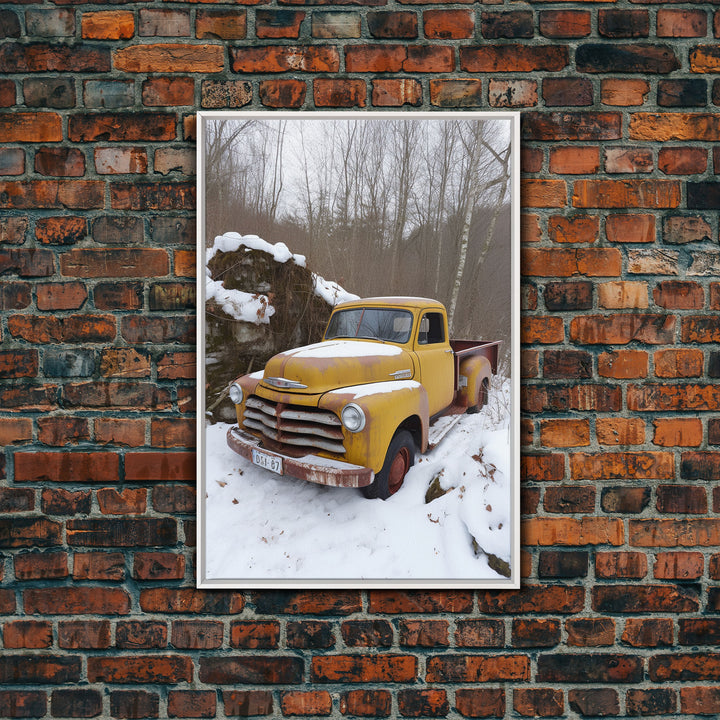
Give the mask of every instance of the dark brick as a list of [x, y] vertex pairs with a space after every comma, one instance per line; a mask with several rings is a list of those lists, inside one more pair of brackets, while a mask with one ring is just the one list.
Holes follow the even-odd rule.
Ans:
[[75, 87], [72, 78], [56, 77], [47, 78], [28, 78], [23, 81], [23, 92], [25, 103], [28, 107], [71, 108], [75, 106]]
[[560, 641], [560, 624], [558, 620], [550, 619], [515, 619], [512, 624], [512, 643], [513, 647], [529, 648], [530, 647], [551, 647], [557, 645]]
[[114, 718], [138, 720], [146, 718], [155, 718], [159, 717], [159, 698], [158, 694], [139, 690], [115, 690], [110, 692], [110, 710], [111, 714]]
[[356, 620], [342, 623], [341, 631], [344, 642], [347, 646], [362, 647], [383, 646], [388, 647], [392, 645], [393, 639], [393, 629], [389, 622], [385, 620]]
[[592, 355], [588, 352], [577, 350], [548, 350], [543, 353], [543, 376], [547, 378], [592, 378]]
[[367, 14], [367, 18], [368, 30], [373, 37], [386, 39], [389, 38], [416, 38], [418, 35], [417, 15], [413, 12], [402, 11], [396, 12], [378, 12], [372, 11]]
[[51, 712], [54, 717], [77, 717], [88, 718], [100, 716], [103, 710], [102, 695], [98, 690], [86, 689], [60, 689], [52, 691], [51, 702]]
[[576, 683], [638, 683], [642, 681], [643, 675], [643, 659], [631, 654], [575, 653], [559, 653], [552, 655], [540, 655], [538, 659], [537, 680], [541, 682]]
[[669, 688], [651, 688], [649, 689], [628, 690], [626, 697], [626, 706], [628, 714], [632, 716], [637, 716], [662, 715], [671, 714], [676, 710], [677, 696], [677, 691]]
[[550, 282], [545, 286], [543, 295], [547, 309], [555, 311], [582, 310], [591, 308], [593, 300], [593, 287], [591, 282], [580, 281], [582, 282]]
[[134, 85], [132, 81], [89, 80], [84, 82], [83, 89], [83, 97], [85, 106], [91, 108], [107, 108], [112, 109], [116, 108], [131, 107], [134, 103]]
[[611, 38], [632, 38], [647, 37], [649, 33], [649, 14], [647, 10], [625, 10], [601, 9], [598, 14], [598, 28], [600, 35]]
[[288, 647], [297, 648], [328, 648], [333, 646], [335, 642], [334, 634], [330, 623], [319, 621], [293, 621], [287, 623], [286, 631], [287, 635], [287, 643]]
[[576, 66], [578, 71], [597, 74], [618, 72], [625, 73], [652, 73], [665, 74], [680, 68], [680, 63], [671, 46], [658, 44], [654, 45], [623, 45], [588, 43], [578, 46], [576, 53]]
[[602, 489], [601, 498], [601, 508], [606, 512], [622, 514], [633, 513], [639, 513], [649, 504], [650, 498], [650, 489], [647, 487], [608, 487]]
[[85, 519], [67, 520], [67, 544], [76, 546], [119, 547], [153, 546], [174, 545], [177, 540], [177, 531], [175, 519], [137, 518], [127, 518], [119, 519], [103, 518], [101, 519]]
[[0, 10], [0, 38], [4, 39], [11, 38], [19, 38], [21, 35], [21, 29], [19, 19], [17, 15], [13, 10], [8, 9]]
[[620, 710], [618, 694], [616, 690], [609, 688], [604, 688], [600, 689], [589, 689], [585, 690], [575, 689], [571, 689], [568, 694], [568, 701], [571, 709], [579, 713], [583, 716], [602, 717], [619, 715]]
[[588, 570], [588, 553], [581, 551], [541, 551], [538, 564], [538, 577], [543, 578], [571, 578], [586, 577]]
[[534, 33], [533, 15], [532, 11], [515, 11], [511, 12], [481, 12], [481, 30], [483, 37], [488, 39], [509, 38], [532, 38]]
[[707, 85], [704, 79], [686, 79], [669, 80], [665, 79], [658, 82], [658, 90], [657, 99], [658, 105], [665, 107], [704, 107], [707, 102]]
[[46, 691], [6, 690], [0, 690], [0, 716], [5, 717], [43, 717], [47, 711]]
[[687, 195], [687, 207], [691, 209], [720, 209], [720, 182], [703, 182], [691, 183], [686, 183]]
[[76, 656], [28, 655], [18, 655], [4, 654], [0, 659], [0, 682], [7, 684], [59, 684], [80, 682], [81, 658]]

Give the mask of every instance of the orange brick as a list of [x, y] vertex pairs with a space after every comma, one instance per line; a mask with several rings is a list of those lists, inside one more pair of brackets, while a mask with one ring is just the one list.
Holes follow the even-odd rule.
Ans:
[[656, 554], [654, 569], [654, 577], [658, 579], [668, 579], [685, 580], [696, 579], [702, 576], [704, 565], [704, 560], [703, 555], [699, 552], [666, 552]]
[[645, 421], [640, 418], [618, 418], [598, 417], [596, 421], [596, 436], [599, 443], [605, 445], [635, 445], [644, 444], [645, 440]]
[[5, 447], [12, 444], [19, 443], [23, 443], [32, 439], [32, 420], [28, 418], [0, 418], [0, 447]]
[[133, 37], [135, 31], [134, 14], [129, 11], [100, 11], [96, 12], [87, 12], [82, 14], [81, 27], [82, 37], [87, 39], [112, 40], [128, 39]]
[[539, 242], [542, 238], [542, 232], [540, 226], [540, 219], [538, 215], [534, 214], [525, 213], [521, 215], [521, 242]]
[[567, 518], [542, 518], [538, 517], [522, 522], [521, 531], [523, 545], [558, 546], [569, 546], [605, 544], [620, 545], [624, 543], [624, 530], [622, 521], [618, 519], [595, 517]]
[[598, 300], [600, 307], [611, 309], [632, 308], [647, 308], [649, 303], [648, 300], [648, 289], [646, 283], [641, 282], [619, 281], [603, 283], [597, 286], [598, 292]]
[[220, 45], [199, 44], [171, 44], [129, 45], [114, 51], [114, 64], [116, 69], [126, 72], [146, 73], [151, 72], [192, 72], [205, 73], [222, 72], [224, 68], [224, 48]]
[[637, 79], [604, 79], [601, 83], [601, 95], [602, 103], [608, 105], [626, 107], [642, 105], [650, 91], [650, 85], [648, 81]]
[[707, 32], [707, 15], [705, 10], [688, 10], [670, 9], [660, 8], [657, 14], [657, 37], [704, 37]]
[[562, 318], [556, 317], [524, 317], [521, 321], [521, 342], [533, 344], [538, 343], [549, 344], [562, 342], [565, 336], [563, 322]]
[[609, 215], [606, 221], [606, 236], [609, 242], [615, 242], [650, 243], [655, 241], [655, 218], [651, 215]]
[[702, 421], [698, 418], [664, 418], [653, 421], [654, 429], [653, 444], [660, 446], [667, 447], [679, 446], [696, 447], [701, 445], [703, 437], [703, 430]]
[[673, 208], [679, 207], [681, 200], [681, 185], [678, 181], [630, 178], [619, 180], [596, 179], [575, 181], [572, 202], [574, 207], [585, 208]]
[[654, 363], [656, 376], [665, 378], [688, 377], [698, 377], [703, 374], [704, 356], [701, 350], [694, 348], [680, 348], [676, 349], [657, 350], [654, 354]]
[[626, 350], [617, 350], [619, 351], [605, 352], [601, 353], [598, 357], [598, 374], [602, 377], [610, 377], [620, 379], [646, 377], [648, 373], [648, 353], [644, 351]]
[[596, 240], [599, 232], [599, 220], [598, 216], [582, 215], [568, 217], [560, 216], [553, 216], [549, 218], [548, 225], [548, 235], [552, 241], [560, 243], [591, 243]]
[[97, 443], [102, 444], [109, 444], [122, 445], [132, 447], [139, 447], [144, 445], [145, 441], [145, 420], [138, 419], [97, 418], [95, 421], [95, 438]]
[[562, 419], [542, 420], [540, 425], [541, 445], [549, 447], [568, 447], [585, 446], [589, 445], [590, 434], [589, 421], [584, 419]]
[[598, 171], [600, 164], [600, 159], [599, 148], [595, 147], [561, 147], [551, 149], [550, 154], [550, 172], [560, 174], [592, 174]]
[[540, 208], [551, 207], [564, 208], [567, 204], [567, 189], [565, 181], [561, 180], [535, 180], [527, 179], [521, 181], [521, 203], [523, 207], [531, 208], [536, 207]]

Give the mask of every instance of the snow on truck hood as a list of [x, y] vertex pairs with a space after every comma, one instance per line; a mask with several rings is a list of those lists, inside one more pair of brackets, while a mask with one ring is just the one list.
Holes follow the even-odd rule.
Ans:
[[394, 374], [407, 371], [406, 378], [410, 379], [414, 374], [414, 367], [411, 355], [400, 347], [390, 344], [357, 340], [330, 340], [280, 353], [272, 358], [265, 367], [264, 378], [282, 378], [308, 386], [301, 392], [316, 394], [347, 387], [382, 382], [390, 382], [399, 378]]

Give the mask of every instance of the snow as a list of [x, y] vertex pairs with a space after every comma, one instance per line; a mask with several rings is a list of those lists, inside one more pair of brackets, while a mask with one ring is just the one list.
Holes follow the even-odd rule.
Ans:
[[206, 301], [215, 300], [226, 314], [237, 320], [258, 324], [267, 324], [275, 311], [266, 295], [258, 294], [253, 294], [238, 290], [227, 290], [221, 282], [206, 278]]
[[312, 344], [296, 350], [285, 351], [282, 355], [297, 358], [352, 358], [386, 356], [397, 356], [402, 354], [403, 350], [399, 347], [378, 342], [372, 342], [352, 340], [335, 341], [331, 340]]
[[314, 288], [314, 293], [324, 299], [329, 305], [334, 306], [342, 302], [358, 300], [359, 296], [348, 292], [336, 283], [327, 281], [313, 272]]
[[421, 387], [420, 383], [410, 380], [403, 381], [394, 381], [380, 382], [340, 388], [329, 392], [328, 394], [352, 395], [356, 400], [365, 396], [405, 390], [415, 390]]
[[[293, 254], [284, 243], [270, 244], [256, 235], [241, 235], [236, 232], [227, 232], [215, 237], [212, 247], [206, 250], [206, 301], [215, 300], [226, 314], [237, 320], [258, 324], [268, 324], [275, 311], [266, 295], [225, 289], [223, 283], [212, 279], [208, 264], [217, 252], [236, 252], [242, 248], [259, 250], [271, 254], [276, 262], [283, 264], [291, 260], [300, 267], [306, 267], [306, 256], [298, 254]], [[332, 306], [342, 302], [359, 299], [359, 296], [349, 293], [336, 283], [325, 280], [313, 272], [314, 292]]]
[[[433, 451], [417, 456], [401, 490], [386, 501], [365, 499], [360, 490], [319, 486], [256, 467], [227, 448], [225, 437], [229, 425], [219, 424], [206, 426], [205, 512], [204, 521], [207, 581], [278, 580], [386, 580], [463, 579], [496, 581], [503, 578], [489, 567], [486, 552], [511, 562], [510, 382], [493, 382], [489, 404], [479, 414], [465, 415]], [[425, 491], [436, 476], [444, 488], [455, 488], [426, 505]], [[472, 536], [484, 552], [474, 552]]]

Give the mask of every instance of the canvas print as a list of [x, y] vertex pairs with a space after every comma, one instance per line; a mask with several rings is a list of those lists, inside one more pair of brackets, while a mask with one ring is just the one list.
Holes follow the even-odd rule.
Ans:
[[199, 113], [198, 124], [199, 425], [198, 432], [199, 547], [198, 584], [202, 587], [519, 587], [518, 321], [519, 116], [515, 113], [344, 113]]

